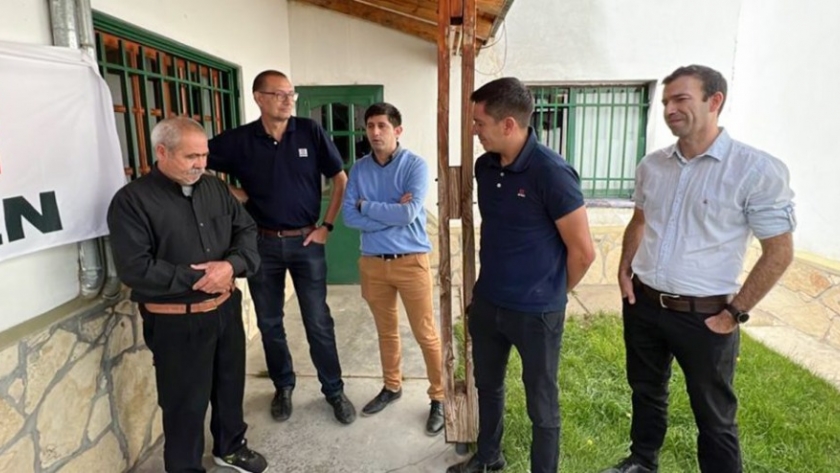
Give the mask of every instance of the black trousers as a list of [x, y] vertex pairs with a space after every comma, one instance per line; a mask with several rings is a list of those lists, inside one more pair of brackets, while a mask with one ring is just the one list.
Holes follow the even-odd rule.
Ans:
[[527, 411], [532, 424], [532, 442], [530, 455], [531, 473], [557, 473], [559, 464], [560, 423], [558, 376], [559, 359], [566, 312], [524, 313], [501, 308], [475, 296], [469, 314], [469, 331], [471, 336], [475, 378], [478, 395], [479, 413], [479, 430], [477, 458], [485, 464], [496, 461], [501, 453], [501, 444], [504, 420], [505, 375], [511, 347], [515, 346], [522, 360], [522, 379], [525, 387]]
[[623, 299], [623, 316], [626, 351], [627, 378], [632, 391], [631, 454], [649, 468], [658, 467], [658, 453], [663, 443], [667, 427], [668, 390], [672, 362], [675, 357], [684, 373], [691, 406], [699, 432], [697, 443], [700, 470], [705, 473], [741, 473], [742, 465], [736, 420], [737, 400], [733, 386], [735, 364], [739, 350], [739, 328], [727, 335], [715, 334], [704, 324], [709, 315], [677, 312], [662, 308], [658, 302], [648, 298], [638, 285], [635, 289], [636, 304], [632, 305]]
[[162, 409], [164, 438], [164, 462], [167, 473], [206, 472], [201, 463], [204, 449], [204, 424], [208, 403], [212, 405], [210, 429], [214, 440], [213, 452], [214, 456], [224, 456], [236, 451], [246, 443], [244, 437], [247, 427], [243, 419], [243, 405], [245, 374], [245, 336], [241, 313], [241, 294], [237, 289], [229, 299], [216, 310], [211, 312], [180, 315], [161, 315], [149, 313], [141, 304], [144, 337], [153, 354], [158, 394], [158, 403]]

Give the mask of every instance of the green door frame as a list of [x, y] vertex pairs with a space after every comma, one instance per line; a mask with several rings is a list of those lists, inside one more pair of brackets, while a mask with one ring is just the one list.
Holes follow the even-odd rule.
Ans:
[[[365, 139], [365, 129], [363, 121], [363, 113], [371, 104], [383, 101], [384, 89], [382, 85], [350, 85], [346, 86], [298, 86], [294, 89], [300, 94], [297, 103], [297, 116], [312, 118], [319, 122], [338, 148], [344, 163], [344, 170], [349, 173], [361, 151], [357, 145]], [[359, 278], [357, 262], [360, 255], [360, 237], [358, 231], [346, 227], [341, 217], [335, 223], [335, 228], [328, 240], [326, 251], [328, 269], [327, 276], [327, 284], [359, 284]], [[332, 187], [329, 181], [323, 186], [322, 203], [322, 216], [328, 205]]]

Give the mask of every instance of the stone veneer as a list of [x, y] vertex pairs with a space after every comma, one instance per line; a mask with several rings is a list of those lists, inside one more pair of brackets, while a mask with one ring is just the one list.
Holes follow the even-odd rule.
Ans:
[[[0, 350], [0, 472], [29, 473], [121, 473], [137, 465], [162, 437], [162, 426], [151, 353], [142, 339], [142, 323], [135, 304], [125, 298], [115, 305], [99, 312], [73, 316]], [[237, 283], [243, 291], [243, 317], [248, 340], [253, 339], [258, 332], [251, 299], [243, 280]], [[291, 294], [291, 284], [287, 284], [287, 299]]]
[[[788, 325], [811, 337], [816, 341], [836, 349], [840, 349], [840, 263], [821, 259], [798, 253], [794, 262], [777, 285], [752, 313], [750, 327]], [[591, 229], [596, 251], [596, 260], [583, 280], [581, 285], [613, 285], [617, 274], [624, 228], [632, 215], [632, 209], [625, 205], [617, 208], [603, 207], [590, 207], [588, 211]], [[460, 224], [451, 225], [451, 261], [453, 286], [460, 285], [462, 264], [461, 229]], [[434, 246], [432, 258], [435, 267], [439, 258], [438, 245], [438, 221], [430, 217], [429, 230]], [[755, 240], [748, 250], [742, 280], [760, 255], [760, 247]], [[477, 250], [480, 243], [479, 231], [476, 227], [475, 236]]]

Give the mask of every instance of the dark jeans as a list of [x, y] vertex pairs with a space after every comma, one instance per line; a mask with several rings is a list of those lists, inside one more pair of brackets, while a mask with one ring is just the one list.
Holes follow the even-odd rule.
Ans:
[[159, 403], [162, 410], [164, 438], [164, 462], [168, 473], [206, 472], [201, 463], [204, 449], [204, 422], [209, 401], [212, 406], [210, 430], [214, 439], [213, 455], [224, 456], [236, 451], [244, 445], [247, 426], [243, 420], [243, 403], [245, 376], [245, 336], [241, 313], [241, 294], [238, 290], [216, 310], [211, 312], [179, 315], [161, 315], [149, 313], [140, 304], [145, 342], [153, 354]]
[[691, 406], [699, 432], [697, 443], [700, 470], [705, 473], [741, 473], [742, 465], [736, 420], [737, 402], [733, 387], [735, 364], [739, 349], [739, 329], [727, 335], [715, 334], [704, 324], [709, 315], [677, 312], [661, 308], [658, 301], [651, 300], [637, 286], [635, 290], [636, 303], [630, 306], [625, 298], [623, 304], [624, 335], [626, 348], [627, 378], [632, 391], [631, 454], [648, 467], [657, 467], [658, 454], [665, 437], [667, 426], [668, 391], [672, 360], [676, 358], [685, 375]]
[[557, 473], [559, 464], [560, 422], [558, 376], [559, 360], [565, 316], [565, 312], [523, 313], [500, 308], [478, 297], [474, 297], [469, 314], [469, 332], [472, 338], [475, 380], [478, 393], [479, 415], [479, 430], [477, 458], [484, 463], [492, 463], [500, 457], [503, 425], [505, 387], [504, 382], [511, 346], [515, 346], [522, 360], [522, 378], [525, 389], [528, 414], [532, 424], [531, 473]]
[[317, 371], [323, 392], [328, 398], [343, 392], [342, 376], [335, 339], [334, 322], [326, 301], [327, 292], [326, 279], [327, 268], [324, 245], [313, 243], [303, 247], [304, 237], [289, 237], [279, 238], [260, 235], [257, 240], [261, 263], [258, 272], [248, 280], [255, 307], [258, 325], [260, 330], [269, 374], [276, 388], [294, 387], [296, 382], [292, 359], [284, 326], [284, 306], [286, 270], [290, 272], [299, 303], [312, 361]]

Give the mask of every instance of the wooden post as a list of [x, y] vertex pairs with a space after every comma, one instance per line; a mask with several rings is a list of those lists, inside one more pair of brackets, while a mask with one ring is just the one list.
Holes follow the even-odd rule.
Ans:
[[448, 193], [450, 177], [449, 152], [450, 61], [450, 57], [447, 43], [450, 21], [449, 0], [439, 0], [438, 11], [437, 49], [438, 65], [438, 112], [437, 116], [438, 164], [438, 206], [439, 228], [439, 270], [440, 312], [443, 364], [443, 380], [445, 392], [445, 429], [447, 441], [458, 441], [449, 437], [459, 431], [459, 410], [454, 378], [455, 362], [454, 342], [452, 321], [450, 247], [450, 197]]
[[[473, 173], [472, 118], [470, 96], [474, 84], [476, 0], [438, 0], [438, 176], [440, 265], [439, 263], [441, 329], [443, 357], [443, 369], [445, 396], [446, 442], [463, 444], [477, 441], [478, 425], [477, 399], [472, 372], [471, 344], [467, 332], [464, 346], [456, 348], [453, 334], [452, 316], [451, 255], [449, 224], [452, 218], [462, 218], [463, 228], [462, 246], [463, 252], [463, 279], [462, 304], [470, 302], [475, 276], [475, 252], [472, 211]], [[462, 121], [461, 125], [461, 166], [453, 167], [449, 165], [449, 126], [451, 53], [447, 40], [452, 23], [460, 25], [463, 43]], [[459, 382], [454, 377], [458, 348], [465, 361], [466, 380]]]
[[469, 333], [469, 315], [464, 308], [472, 301], [473, 288], [476, 278], [475, 243], [473, 213], [473, 147], [474, 149], [472, 104], [470, 97], [474, 88], [476, 51], [475, 47], [476, 37], [476, 0], [463, 0], [463, 10], [462, 36], [461, 131], [460, 192], [460, 211], [462, 240], [461, 244], [462, 254], [462, 314], [464, 314], [464, 338], [465, 380], [464, 393], [466, 400], [465, 413], [470, 423], [468, 434], [471, 439], [477, 439], [478, 431], [478, 403], [473, 372], [472, 343]]

